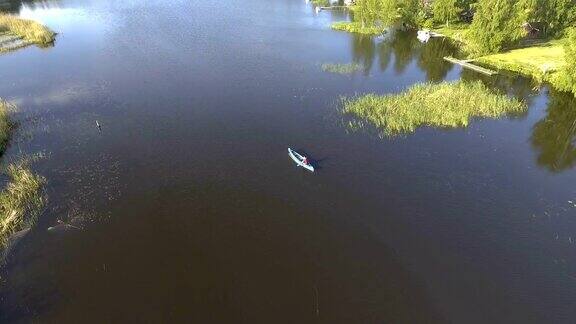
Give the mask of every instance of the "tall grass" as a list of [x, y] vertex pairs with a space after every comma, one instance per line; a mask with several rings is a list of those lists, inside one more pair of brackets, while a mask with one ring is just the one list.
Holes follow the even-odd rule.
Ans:
[[29, 20], [10, 15], [0, 14], [0, 33], [2, 31], [11, 33], [21, 37], [27, 41], [38, 45], [45, 46], [54, 42], [55, 37], [55, 33], [42, 24]]
[[414, 85], [408, 90], [400, 94], [383, 96], [370, 94], [354, 98], [343, 98], [343, 109], [344, 113], [352, 114], [373, 124], [388, 136], [414, 132], [418, 127], [427, 126], [451, 128], [466, 127], [473, 118], [495, 118], [510, 114], [524, 112], [527, 108], [525, 103], [501, 94], [493, 93], [481, 82], [445, 82], [438, 84], [427, 83]]
[[4, 100], [0, 99], [0, 155], [2, 155], [5, 150], [9, 140], [13, 126], [13, 124], [10, 119], [10, 114], [14, 109], [13, 105]]
[[8, 242], [10, 235], [31, 225], [34, 221], [38, 210], [43, 206], [44, 200], [41, 191], [42, 186], [45, 181], [44, 178], [33, 173], [28, 167], [26, 162], [13, 163], [7, 167], [5, 172], [8, 176], [9, 180], [6, 186], [0, 193], [0, 250], [4, 249]]
[[[6, 246], [9, 237], [15, 232], [25, 228], [27, 224], [31, 223], [35, 217], [35, 213], [43, 203], [43, 198], [41, 194], [41, 189], [44, 179], [39, 176], [34, 174], [29, 168], [29, 160], [24, 159], [19, 162], [8, 165], [4, 173], [7, 175], [8, 180], [0, 191], [0, 251]], [[13, 129], [13, 125], [10, 116], [16, 107], [1, 99], [0, 100], [0, 156], [4, 153]]]

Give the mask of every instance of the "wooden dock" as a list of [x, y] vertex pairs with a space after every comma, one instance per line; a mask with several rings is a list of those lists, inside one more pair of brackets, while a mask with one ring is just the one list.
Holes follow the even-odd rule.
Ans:
[[469, 69], [473, 70], [477, 72], [492, 76], [493, 75], [498, 74], [498, 72], [496, 71], [485, 68], [472, 64], [468, 61], [459, 60], [455, 58], [451, 57], [444, 57], [445, 60], [455, 64], [457, 64]]
[[347, 10], [351, 8], [348, 6], [319, 6], [320, 10]]

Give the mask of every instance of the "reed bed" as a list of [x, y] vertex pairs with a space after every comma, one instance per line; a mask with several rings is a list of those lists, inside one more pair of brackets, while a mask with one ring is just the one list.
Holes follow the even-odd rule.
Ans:
[[5, 150], [7, 145], [10, 138], [11, 132], [13, 128], [13, 124], [10, 119], [10, 113], [14, 110], [14, 106], [4, 100], [0, 99], [0, 156]]
[[502, 94], [492, 92], [481, 81], [471, 82], [458, 81], [456, 82], [444, 82], [439, 84], [425, 83], [415, 85], [403, 93], [391, 95], [383, 95], [369, 94], [354, 98], [343, 98], [343, 112], [354, 115], [374, 125], [386, 135], [391, 136], [406, 133], [413, 133], [418, 127], [427, 126], [449, 128], [467, 127], [473, 118], [496, 118], [525, 111], [527, 107], [525, 103]]
[[9, 239], [12, 234], [24, 229], [30, 227], [35, 220], [37, 213], [44, 204], [44, 199], [41, 189], [46, 179], [33, 173], [25, 162], [11, 164], [7, 167], [5, 172], [9, 179], [6, 186], [0, 193], [0, 250], [4, 249], [7, 245]]
[[362, 22], [336, 22], [331, 25], [331, 28], [334, 30], [342, 31], [361, 34], [368, 35], [380, 35], [387, 29], [383, 26], [378, 26], [368, 25], [362, 26]]
[[24, 19], [15, 16], [4, 14], [0, 14], [0, 32], [7, 32], [21, 37], [26, 41], [42, 46], [46, 46], [54, 42], [56, 34], [45, 26], [35, 21]]

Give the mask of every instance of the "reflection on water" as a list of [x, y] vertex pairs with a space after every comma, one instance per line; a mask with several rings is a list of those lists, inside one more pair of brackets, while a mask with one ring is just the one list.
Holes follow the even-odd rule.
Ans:
[[452, 56], [456, 53], [457, 49], [453, 43], [449, 40], [444, 38], [434, 38], [427, 43], [422, 45], [421, 49], [418, 55], [418, 66], [426, 73], [427, 81], [438, 82], [446, 78], [448, 72], [452, 69], [453, 65], [443, 59], [443, 57]]
[[378, 57], [380, 71], [385, 71], [393, 59], [394, 63], [394, 69], [397, 74], [402, 74], [415, 58], [417, 61], [418, 67], [425, 72], [427, 81], [437, 82], [443, 80], [451, 69], [454, 68], [452, 64], [443, 60], [443, 56], [451, 56], [455, 54], [457, 49], [453, 43], [446, 39], [440, 38], [431, 39], [427, 44], [423, 44], [418, 41], [413, 31], [407, 31], [399, 30], [397, 31], [392, 31], [381, 41], [377, 41], [375, 37], [364, 35], [355, 34], [351, 35], [351, 48], [353, 61], [362, 65], [364, 73], [367, 75], [372, 68], [376, 57]]
[[534, 126], [533, 134], [531, 140], [533, 146], [538, 153], [538, 164], [553, 172], [560, 172], [571, 168], [576, 165], [576, 99], [572, 94], [555, 91], [550, 91], [549, 96], [549, 100], [546, 117]]
[[365, 76], [369, 73], [373, 65], [375, 59], [376, 51], [375, 42], [371, 36], [361, 35], [353, 35], [351, 47], [352, 51], [353, 61], [362, 65]]

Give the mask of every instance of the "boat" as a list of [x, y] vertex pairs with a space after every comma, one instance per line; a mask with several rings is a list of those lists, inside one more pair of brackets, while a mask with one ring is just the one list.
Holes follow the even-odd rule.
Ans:
[[432, 35], [431, 34], [429, 30], [419, 30], [417, 33], [417, 37], [420, 42], [425, 43], [427, 43]]
[[297, 165], [306, 169], [310, 171], [310, 172], [314, 172], [314, 168], [311, 164], [307, 163], [304, 163], [304, 159], [306, 159], [306, 157], [293, 150], [290, 148], [288, 148], [288, 153], [289, 155], [294, 161]]

